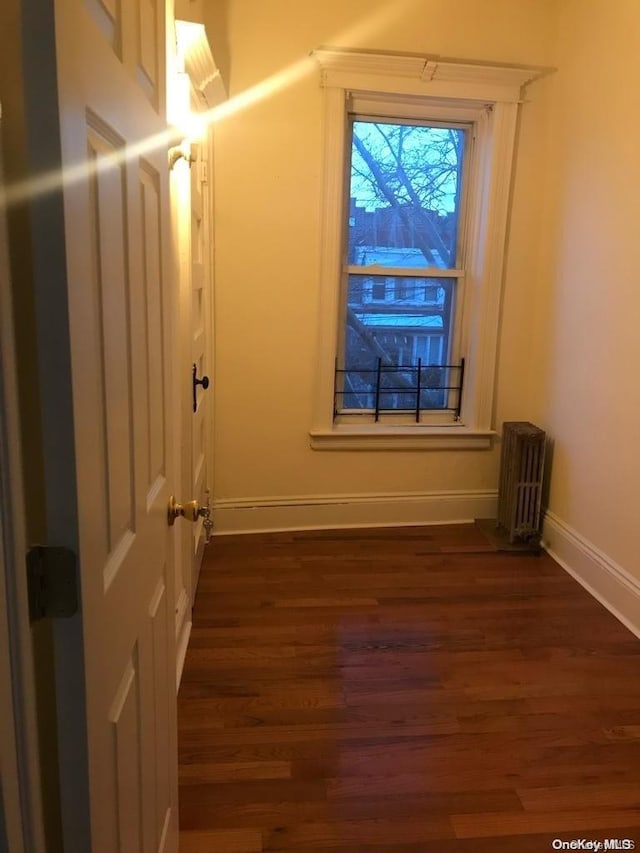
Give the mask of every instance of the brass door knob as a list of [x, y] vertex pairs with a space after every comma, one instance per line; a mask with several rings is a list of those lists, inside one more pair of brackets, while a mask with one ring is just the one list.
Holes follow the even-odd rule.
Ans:
[[196, 522], [200, 516], [204, 515], [203, 509], [197, 500], [192, 500], [183, 504], [177, 503], [174, 496], [170, 496], [168, 510], [168, 523], [171, 527], [178, 517], [183, 517], [189, 521]]

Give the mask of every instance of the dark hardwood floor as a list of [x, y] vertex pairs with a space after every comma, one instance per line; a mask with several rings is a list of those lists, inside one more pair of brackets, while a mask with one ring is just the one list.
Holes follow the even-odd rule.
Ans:
[[253, 853], [257, 851], [328, 851], [343, 853], [548, 853], [553, 841], [629, 839], [640, 849], [640, 642], [548, 557], [496, 554], [473, 525], [342, 531], [221, 537], [214, 540], [205, 556], [179, 700], [181, 853]]

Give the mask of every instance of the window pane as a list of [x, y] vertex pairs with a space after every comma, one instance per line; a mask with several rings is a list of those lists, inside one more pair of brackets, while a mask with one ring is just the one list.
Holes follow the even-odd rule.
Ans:
[[458, 128], [437, 127], [366, 121], [353, 121], [350, 190], [348, 264], [415, 268], [428, 267], [451, 268], [456, 267], [456, 251], [465, 131]]
[[420, 387], [425, 389], [421, 394], [421, 408], [446, 408], [448, 399], [445, 391], [437, 390], [450, 384], [448, 370], [438, 368], [448, 363], [449, 356], [455, 279], [417, 278], [402, 276], [349, 275], [343, 375], [338, 401], [338, 409], [374, 409], [378, 376], [378, 360], [381, 366], [380, 385], [380, 409], [415, 410], [417, 393], [417, 366], [421, 364]]

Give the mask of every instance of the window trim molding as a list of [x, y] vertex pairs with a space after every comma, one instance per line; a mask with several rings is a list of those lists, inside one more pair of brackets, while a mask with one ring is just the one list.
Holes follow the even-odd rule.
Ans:
[[317, 450], [406, 450], [490, 449], [493, 439], [497, 433], [493, 430], [472, 429], [454, 424], [444, 426], [422, 425], [376, 425], [342, 424], [330, 429], [313, 428], [310, 432], [310, 448]]
[[[323, 48], [312, 52], [319, 64], [324, 95], [323, 136], [323, 179], [321, 208], [320, 277], [318, 313], [318, 345], [311, 445], [315, 449], [389, 449], [489, 447], [491, 438], [500, 308], [518, 110], [525, 86], [552, 70], [537, 67], [463, 62], [431, 56], [401, 55]], [[466, 357], [465, 391], [460, 423], [445, 426], [371, 426], [333, 423], [335, 360], [338, 348], [342, 269], [348, 116], [357, 101], [392, 112], [392, 106], [400, 102], [403, 110], [474, 121], [475, 135], [469, 204], [463, 331], [460, 351]]]
[[472, 102], [517, 102], [521, 99], [523, 87], [554, 70], [547, 67], [453, 59], [431, 54], [399, 54], [325, 47], [321, 47], [311, 52], [321, 68], [321, 82], [324, 87], [392, 95], [392, 99], [403, 96], [427, 97]]

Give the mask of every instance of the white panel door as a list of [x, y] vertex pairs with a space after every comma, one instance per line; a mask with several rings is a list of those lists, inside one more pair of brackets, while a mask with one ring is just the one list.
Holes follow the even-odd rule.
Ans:
[[[173, 483], [170, 367], [172, 298], [166, 253], [169, 245], [167, 147], [162, 139], [152, 142], [165, 127], [165, 8], [159, 0], [55, 0], [57, 65], [63, 166], [67, 176], [63, 191], [74, 421], [86, 717], [86, 733], [76, 733], [86, 750], [91, 853], [177, 851], [177, 810], [173, 533], [167, 524], [167, 506]], [[69, 743], [61, 739], [63, 792], [74, 769], [68, 759]], [[67, 827], [71, 826], [68, 801], [62, 813]], [[78, 849], [78, 842], [67, 837], [66, 850]]]

